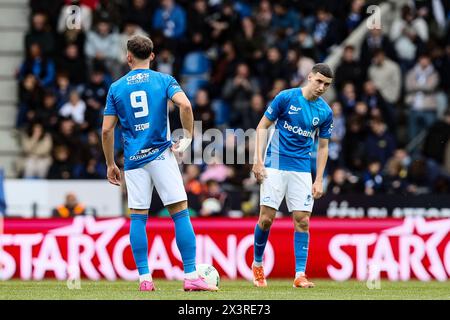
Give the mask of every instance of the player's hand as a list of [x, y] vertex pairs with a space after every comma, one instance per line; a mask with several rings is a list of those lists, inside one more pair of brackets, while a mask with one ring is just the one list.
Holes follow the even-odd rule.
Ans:
[[107, 167], [107, 178], [110, 183], [114, 185], [120, 186], [121, 184], [120, 180], [121, 180], [120, 170], [115, 163], [112, 165]]
[[316, 180], [313, 185], [312, 188], [312, 194], [314, 199], [319, 199], [323, 194], [323, 186], [322, 181], [318, 180]]
[[182, 153], [188, 148], [192, 141], [192, 139], [190, 138], [182, 138], [172, 145], [171, 150], [174, 152]]
[[260, 163], [255, 163], [253, 166], [252, 171], [258, 183], [261, 184], [263, 181], [267, 176], [266, 170], [265, 169], [264, 164]]

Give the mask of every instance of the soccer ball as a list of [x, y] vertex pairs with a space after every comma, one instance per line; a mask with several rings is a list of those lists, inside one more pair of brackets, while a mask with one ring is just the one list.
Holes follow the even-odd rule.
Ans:
[[199, 275], [199, 276], [203, 277], [206, 282], [210, 285], [219, 286], [220, 278], [218, 271], [211, 265], [207, 264], [200, 264], [198, 265], [197, 266], [197, 271]]

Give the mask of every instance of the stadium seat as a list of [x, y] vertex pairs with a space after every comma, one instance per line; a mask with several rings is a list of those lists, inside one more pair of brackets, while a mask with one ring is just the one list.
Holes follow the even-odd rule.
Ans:
[[220, 99], [213, 99], [211, 103], [212, 110], [214, 111], [215, 115], [215, 124], [218, 126], [226, 124], [229, 120], [229, 107], [227, 103], [224, 100]]
[[208, 77], [210, 68], [210, 62], [204, 52], [199, 51], [195, 51], [190, 53], [185, 56], [182, 67], [181, 76], [197, 76]]

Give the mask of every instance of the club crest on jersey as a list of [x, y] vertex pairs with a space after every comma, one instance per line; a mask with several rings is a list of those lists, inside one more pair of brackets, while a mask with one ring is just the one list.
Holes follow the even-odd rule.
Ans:
[[312, 120], [312, 124], [313, 126], [317, 126], [319, 123], [320, 119], [318, 117], [314, 117]]

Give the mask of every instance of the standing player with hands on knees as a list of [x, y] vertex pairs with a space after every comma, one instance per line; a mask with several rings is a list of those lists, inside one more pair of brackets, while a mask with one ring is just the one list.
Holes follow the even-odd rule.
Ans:
[[[261, 184], [260, 191], [260, 212], [259, 219], [254, 232], [254, 260], [252, 266], [254, 285], [258, 287], [267, 287], [262, 261], [264, 251], [268, 238], [270, 229], [278, 209], [285, 196], [289, 212], [293, 213], [294, 227], [294, 246], [296, 271], [293, 287], [311, 288], [315, 285], [308, 280], [305, 273], [309, 246], [309, 223], [314, 201], [323, 195], [323, 176], [328, 156], [328, 140], [331, 136], [332, 126], [332, 110], [321, 96], [329, 88], [334, 74], [328, 65], [320, 63], [314, 66], [308, 76], [308, 82], [306, 86], [281, 91], [274, 99], [268, 107], [257, 128], [255, 162], [252, 170], [257, 180]], [[314, 183], [312, 183], [311, 168], [311, 150], [314, 143], [314, 136], [317, 129], [318, 133], [317, 171]], [[268, 130], [275, 122], [275, 128], [269, 139], [267, 148], [265, 148]]]
[[[102, 140], [107, 166], [107, 177], [109, 182], [115, 185], [120, 185], [120, 171], [114, 160], [114, 127], [120, 121], [124, 146], [124, 172], [128, 197], [128, 204], [131, 213], [130, 240], [133, 256], [139, 273], [140, 291], [154, 291], [155, 287], [148, 266], [148, 244], [146, 230], [146, 224], [151, 201], [152, 191], [155, 186], [162, 201], [167, 208], [174, 222], [176, 242], [182, 258], [185, 276], [184, 283], [184, 291], [217, 291], [218, 287], [209, 285], [196, 272], [196, 237], [190, 220], [187, 202], [187, 197], [174, 152], [182, 153], [191, 144], [193, 131], [193, 114], [190, 102], [175, 79], [169, 75], [150, 70], [150, 62], [154, 59], [153, 44], [149, 38], [141, 36], [134, 36], [127, 43], [127, 58], [131, 71], [110, 86], [103, 118]], [[171, 140], [167, 104], [169, 98], [180, 108], [180, 116], [185, 136], [173, 145]]]

